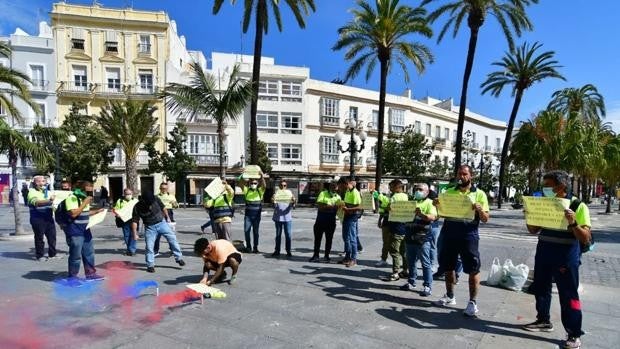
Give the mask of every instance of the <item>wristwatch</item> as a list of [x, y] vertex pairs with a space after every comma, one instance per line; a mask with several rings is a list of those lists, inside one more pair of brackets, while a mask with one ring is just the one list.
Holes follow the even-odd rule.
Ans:
[[578, 226], [577, 222], [575, 222], [573, 223], [568, 225], [568, 228], [573, 228]]

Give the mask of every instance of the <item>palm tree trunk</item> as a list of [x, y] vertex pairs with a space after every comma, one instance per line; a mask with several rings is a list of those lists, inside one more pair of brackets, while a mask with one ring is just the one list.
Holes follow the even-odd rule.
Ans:
[[10, 151], [10, 155], [9, 155], [12, 174], [13, 181], [10, 195], [13, 195], [15, 232], [15, 235], [25, 235], [24, 229], [22, 225], [22, 218], [20, 210], [19, 198], [17, 186], [17, 156], [14, 151]]
[[467, 94], [469, 80], [472, 72], [478, 36], [479, 26], [470, 26], [470, 34], [468, 50], [460, 100], [458, 121], [457, 128], [457, 134], [454, 165], [455, 165], [454, 172], [455, 177], [461, 162], [462, 140], [465, 117]]
[[256, 24], [254, 47], [252, 82], [252, 89], [253, 91], [250, 108], [250, 164], [254, 165], [258, 164], [257, 129], [257, 120], [256, 122], [258, 93], [260, 77], [260, 69], [262, 50], [264, 20], [260, 13], [266, 13], [266, 4], [265, 0], [258, 0], [257, 4], [255, 24]]
[[581, 188], [581, 200], [586, 203], [588, 202], [588, 181], [585, 175], [582, 177]]
[[225, 154], [224, 147], [224, 134], [223, 127], [222, 123], [218, 123], [217, 132], [218, 136], [219, 158], [219, 174], [220, 178], [225, 178], [226, 174]]
[[508, 125], [507, 127], [505, 139], [503, 144], [500, 162], [499, 188], [499, 192], [497, 206], [499, 208], [501, 208], [503, 196], [504, 188], [504, 184], [505, 170], [509, 147], [513, 129], [516, 118], [520, 105], [524, 90], [519, 88], [516, 92], [515, 98]]
[[613, 194], [613, 189], [610, 185], [608, 192], [608, 195], [606, 203], [606, 208], [605, 213], [607, 214], [611, 213], [611, 199]]
[[379, 191], [381, 182], [383, 166], [383, 147], [384, 127], [385, 107], [386, 91], [388, 68], [388, 59], [380, 59], [380, 88], [379, 103], [378, 126], [378, 133], [376, 147], [376, 158], [375, 181], [375, 190]]
[[135, 153], [131, 157], [127, 153], [125, 162], [127, 181], [127, 187], [134, 192], [138, 191], [138, 186], [137, 162]]

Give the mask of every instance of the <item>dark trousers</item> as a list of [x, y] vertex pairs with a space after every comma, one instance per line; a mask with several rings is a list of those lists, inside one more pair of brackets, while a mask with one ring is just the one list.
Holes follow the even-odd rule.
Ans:
[[96, 273], [95, 264], [95, 255], [92, 237], [89, 232], [86, 236], [67, 236], [66, 239], [69, 248], [68, 269], [69, 277], [75, 277], [78, 275], [80, 268], [80, 263], [83, 262], [86, 276]]
[[172, 209], [167, 209], [168, 214], [170, 219], [170, 222], [175, 222], [174, 217], [174, 210]]
[[36, 258], [40, 258], [44, 256], [44, 249], [45, 245], [44, 236], [47, 240], [48, 244], [48, 256], [53, 258], [56, 254], [56, 229], [54, 221], [38, 220], [31, 220], [31, 223], [34, 234], [35, 250]]
[[[252, 247], [256, 250], [258, 249], [259, 237], [259, 230], [261, 218], [261, 212], [259, 211], [258, 213], [254, 213], [248, 214], [247, 211], [244, 220], [244, 231], [246, 244], [246, 248], [250, 250], [252, 249]], [[251, 239], [251, 234], [252, 236], [253, 239]]]
[[322, 240], [323, 234], [325, 234], [326, 241], [325, 244], [325, 258], [329, 258], [331, 250], [333, 238], [336, 227], [336, 223], [335, 219], [333, 220], [316, 220], [313, 228], [314, 232], [314, 252], [313, 256], [318, 257], [320, 253], [320, 248]]
[[550, 310], [552, 295], [552, 280], [556, 282], [561, 309], [561, 321], [568, 335], [578, 337], [585, 333], [582, 330], [582, 318], [581, 305], [578, 292], [579, 280], [579, 260], [570, 260], [570, 258], [566, 258], [567, 253], [558, 253], [561, 249], [554, 248], [552, 243], [539, 242], [536, 253], [533, 285], [536, 302], [537, 319], [541, 321], [550, 321]]

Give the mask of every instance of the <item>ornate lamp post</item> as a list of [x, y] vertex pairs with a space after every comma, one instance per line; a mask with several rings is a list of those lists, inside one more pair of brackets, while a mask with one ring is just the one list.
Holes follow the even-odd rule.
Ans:
[[[342, 153], [350, 152], [350, 166], [349, 170], [350, 174], [350, 179], [354, 180], [355, 176], [355, 170], [354, 165], [356, 153], [361, 152], [365, 146], [365, 142], [367, 135], [365, 131], [363, 131], [363, 124], [359, 122], [353, 118], [349, 118], [349, 119], [345, 121], [345, 132], [350, 134], [350, 139], [348, 143], [348, 147], [345, 149], [341, 146], [341, 142], [343, 138], [343, 133], [340, 131], [337, 132], [335, 136], [337, 142], [338, 150]], [[359, 149], [357, 145], [357, 144], [359, 144]]]

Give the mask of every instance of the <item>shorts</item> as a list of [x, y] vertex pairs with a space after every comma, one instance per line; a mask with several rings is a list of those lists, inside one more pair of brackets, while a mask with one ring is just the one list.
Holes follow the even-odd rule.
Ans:
[[476, 274], [480, 272], [480, 268], [479, 239], [472, 239], [470, 238], [446, 236], [440, 252], [439, 264], [441, 270], [452, 271], [456, 269], [457, 260], [460, 254], [464, 272], [468, 274]]

